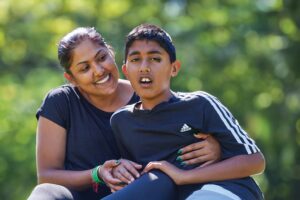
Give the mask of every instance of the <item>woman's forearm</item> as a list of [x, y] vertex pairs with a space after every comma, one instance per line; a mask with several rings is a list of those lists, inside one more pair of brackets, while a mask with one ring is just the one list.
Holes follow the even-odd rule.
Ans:
[[263, 172], [265, 165], [265, 161], [263, 156], [260, 152], [255, 154], [245, 155], [241, 155], [230, 158], [204, 167], [200, 167], [190, 170], [183, 172], [181, 180], [179, 184], [181, 185], [186, 184], [201, 183], [213, 181], [218, 181], [230, 179], [241, 178], [249, 176]]
[[46, 170], [41, 170], [38, 174], [38, 183], [52, 183], [61, 185], [70, 188], [78, 190], [82, 190], [86, 188], [91, 186], [92, 182], [91, 175], [91, 170], [77, 171], [60, 170], [54, 169], [48, 169]]

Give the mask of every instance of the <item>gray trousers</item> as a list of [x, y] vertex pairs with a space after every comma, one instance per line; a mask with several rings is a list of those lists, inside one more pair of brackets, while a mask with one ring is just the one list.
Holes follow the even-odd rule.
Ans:
[[34, 189], [30, 195], [27, 200], [73, 200], [73, 197], [70, 191], [65, 187], [59, 185], [47, 183], [42, 183], [44, 184], [37, 185]]

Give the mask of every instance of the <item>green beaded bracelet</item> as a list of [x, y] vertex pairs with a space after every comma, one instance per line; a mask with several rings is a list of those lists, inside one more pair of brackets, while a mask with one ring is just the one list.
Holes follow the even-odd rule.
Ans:
[[101, 165], [98, 166], [92, 169], [91, 176], [94, 183], [98, 183], [105, 184], [105, 183], [100, 177], [99, 179], [98, 172], [99, 168], [103, 166]]

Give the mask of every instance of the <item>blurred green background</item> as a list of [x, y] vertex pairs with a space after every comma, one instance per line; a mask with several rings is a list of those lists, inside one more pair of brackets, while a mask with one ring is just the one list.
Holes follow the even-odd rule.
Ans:
[[35, 160], [35, 134], [36, 124], [35, 113], [47, 91], [65, 82], [57, 60], [56, 44], [63, 35], [77, 26], [93, 26], [103, 34], [107, 41], [115, 48], [118, 66], [122, 65], [124, 37], [135, 26], [144, 22], [154, 23], [166, 29], [172, 36], [177, 49], [178, 58], [182, 61], [182, 69], [178, 77], [173, 80], [173, 89], [187, 91], [196, 90], [204, 90], [218, 97], [232, 112], [238, 118], [240, 123], [257, 142], [266, 157], [267, 167], [264, 173], [255, 177], [268, 200], [283, 199], [297, 199], [300, 195], [300, 60], [300, 0], [148, 0], [44, 0], [0, 0], [0, 186], [0, 199], [25, 199], [36, 183]]

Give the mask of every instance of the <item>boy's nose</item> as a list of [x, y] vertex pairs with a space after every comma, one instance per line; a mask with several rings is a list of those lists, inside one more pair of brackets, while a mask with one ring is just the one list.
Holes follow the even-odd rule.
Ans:
[[142, 73], [147, 73], [151, 71], [149, 65], [150, 64], [146, 61], [144, 61], [144, 63], [143, 61], [139, 71]]

